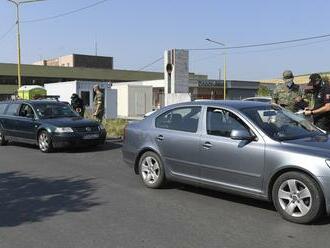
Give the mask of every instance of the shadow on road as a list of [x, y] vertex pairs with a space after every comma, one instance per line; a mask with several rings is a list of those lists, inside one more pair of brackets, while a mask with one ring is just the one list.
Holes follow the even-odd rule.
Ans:
[[[173, 189], [182, 190], [188, 192], [202, 195], [220, 199], [250, 206], [271, 211], [276, 211], [276, 210], [272, 203], [270, 202], [260, 200], [246, 197], [238, 195], [227, 193], [222, 192], [209, 189], [201, 188], [194, 186], [186, 185], [178, 183], [172, 182], [174, 183], [171, 183], [166, 187], [163, 189]], [[329, 225], [330, 223], [330, 216], [326, 216], [325, 213], [322, 217], [315, 222], [311, 223], [311, 225], [320, 226], [325, 225]]]
[[90, 179], [82, 179], [72, 178], [58, 179], [48, 178], [44, 179], [40, 178], [35, 178], [16, 172], [0, 173], [0, 227], [11, 227], [20, 225], [26, 223], [39, 222], [46, 218], [51, 217], [69, 212], [78, 212], [87, 211], [93, 207], [102, 204], [96, 201], [92, 196], [96, 189]]
[[56, 152], [76, 153], [91, 153], [107, 151], [118, 149], [122, 147], [121, 143], [117, 142], [108, 142], [103, 145], [95, 146], [84, 146], [70, 147], [61, 149], [57, 149]]
[[[103, 145], [95, 146], [71, 146], [63, 148], [59, 148], [54, 150], [54, 153], [85, 153], [100, 152], [113, 150], [121, 148], [122, 146], [120, 142], [108, 142]], [[39, 150], [38, 146], [36, 145], [27, 144], [23, 143], [13, 142], [9, 145], [25, 148], [36, 150]]]
[[173, 188], [171, 189], [176, 189], [185, 191], [214, 198], [216, 198], [237, 203], [251, 206], [271, 211], [276, 211], [272, 203], [265, 201], [260, 200], [246, 197], [242, 196], [223, 192], [194, 186], [187, 185], [176, 183], [171, 183], [168, 189]]

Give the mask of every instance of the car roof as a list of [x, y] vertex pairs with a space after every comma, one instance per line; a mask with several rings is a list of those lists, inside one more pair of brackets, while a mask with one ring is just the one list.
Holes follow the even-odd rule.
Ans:
[[266, 99], [270, 100], [273, 99], [269, 96], [261, 96], [259, 97], [251, 97], [243, 99], [243, 100], [256, 99]]
[[173, 105], [171, 106], [182, 106], [187, 105], [206, 106], [211, 106], [226, 107], [236, 109], [240, 109], [252, 107], [258, 107], [269, 106], [270, 103], [262, 102], [247, 101], [237, 100], [208, 100], [202, 101], [204, 100], [200, 100], [196, 101], [181, 103]]
[[64, 102], [53, 100], [8, 100], [6, 101], [1, 101], [0, 103], [4, 103], [8, 104], [12, 103], [10, 104], [16, 103], [20, 104], [25, 103], [33, 105], [41, 103], [43, 104], [58, 103], [62, 103]]

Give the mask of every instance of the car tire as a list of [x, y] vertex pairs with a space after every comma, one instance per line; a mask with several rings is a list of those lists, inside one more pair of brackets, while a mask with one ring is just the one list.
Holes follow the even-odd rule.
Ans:
[[291, 222], [302, 224], [307, 224], [313, 222], [319, 218], [323, 212], [324, 208], [324, 200], [322, 192], [318, 184], [314, 179], [307, 175], [303, 173], [297, 172], [287, 172], [278, 177], [273, 186], [272, 193], [273, 202], [276, 209], [282, 216], [285, 219]]
[[8, 144], [8, 140], [6, 140], [4, 133], [4, 129], [3, 131], [2, 127], [0, 127], [0, 146], [4, 146]]
[[53, 151], [53, 147], [51, 138], [48, 132], [46, 131], [41, 131], [38, 136], [38, 145], [40, 150], [45, 153], [49, 153]]
[[140, 159], [139, 164], [139, 173], [143, 183], [149, 188], [153, 188], [155, 189], [163, 187], [166, 183], [165, 173], [163, 164], [160, 158], [156, 153], [152, 152], [145, 152]]

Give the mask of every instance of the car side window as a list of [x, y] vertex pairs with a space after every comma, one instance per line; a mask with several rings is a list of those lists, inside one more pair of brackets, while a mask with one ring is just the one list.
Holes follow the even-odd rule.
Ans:
[[3, 115], [5, 111], [7, 106], [8, 106], [8, 104], [2, 103], [0, 103], [0, 115]]
[[15, 116], [17, 116], [18, 112], [18, 107], [19, 109], [20, 104], [16, 103], [12, 103], [14, 104], [10, 104], [6, 112], [6, 115]]
[[34, 112], [31, 106], [30, 106], [26, 104], [22, 104], [22, 105], [19, 112], [19, 116], [29, 118], [34, 118]]
[[174, 109], [167, 112], [157, 117], [155, 122], [156, 128], [166, 129], [180, 131], [189, 132], [193, 133], [197, 132], [199, 119], [200, 119], [201, 107], [194, 106], [192, 107], [183, 107]]
[[207, 134], [216, 136], [229, 137], [233, 129], [234, 130], [245, 130], [249, 131], [249, 129], [243, 121], [238, 117], [234, 114], [228, 111], [216, 108], [208, 108], [207, 111]]

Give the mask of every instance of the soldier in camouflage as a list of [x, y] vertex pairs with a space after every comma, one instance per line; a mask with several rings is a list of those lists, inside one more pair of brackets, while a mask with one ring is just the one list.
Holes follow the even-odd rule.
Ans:
[[299, 86], [300, 85], [295, 84], [293, 80], [294, 78], [292, 71], [284, 71], [283, 75], [283, 79], [284, 83], [280, 84], [278, 84], [274, 90], [273, 95], [273, 102], [293, 112], [297, 112], [299, 109], [299, 104], [302, 100], [303, 102], [302, 96], [303, 94]]
[[96, 95], [95, 94], [94, 103], [94, 110], [93, 117], [96, 118], [97, 121], [101, 123], [103, 119], [104, 113], [104, 96], [99, 86], [97, 85], [96, 84], [93, 88], [94, 91]]

